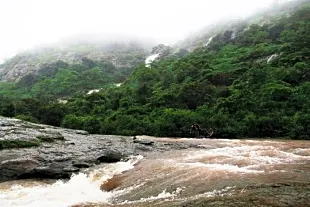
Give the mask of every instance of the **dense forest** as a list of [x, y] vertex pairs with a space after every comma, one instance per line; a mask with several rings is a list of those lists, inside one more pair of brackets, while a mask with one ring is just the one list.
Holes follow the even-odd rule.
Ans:
[[41, 66], [37, 73], [38, 74], [30, 73], [24, 76], [18, 82], [4, 82], [0, 83], [1, 89], [0, 93], [12, 99], [39, 97], [41, 99], [45, 99], [52, 100], [56, 98], [65, 98], [70, 97], [73, 95], [103, 87], [110, 87], [118, 83], [123, 82], [127, 76], [131, 73], [132, 69], [128, 68], [117, 69], [112, 63], [104, 60], [96, 61], [86, 58], [82, 58], [81, 63], [69, 64], [63, 61], [59, 61]]
[[[108, 63], [85, 60], [81, 64], [70, 65], [60, 62], [46, 67], [39, 78], [28, 75], [15, 84], [11, 83], [1, 83], [0, 115], [14, 117], [34, 122], [76, 129], [83, 129], [91, 133], [133, 135], [141, 134], [157, 136], [188, 137], [198, 136], [196, 131], [190, 125], [199, 125], [203, 136], [213, 131], [212, 137], [225, 138], [264, 138], [268, 137], [277, 138], [310, 139], [310, 3], [305, 2], [289, 15], [280, 12], [281, 18], [276, 18], [263, 24], [252, 24], [236, 36], [232, 30], [224, 30], [216, 34], [207, 46], [200, 47], [189, 53], [184, 50], [152, 63], [150, 67], [139, 65], [134, 70], [120, 73]], [[87, 95], [83, 90], [101, 88], [100, 92]], [[85, 88], [83, 84], [86, 80], [93, 84]], [[67, 97], [67, 102], [58, 101], [59, 97]], [[124, 82], [120, 87], [113, 86], [117, 82]], [[43, 76], [47, 72], [53, 75], [48, 77]], [[29, 96], [19, 99], [25, 93]]]

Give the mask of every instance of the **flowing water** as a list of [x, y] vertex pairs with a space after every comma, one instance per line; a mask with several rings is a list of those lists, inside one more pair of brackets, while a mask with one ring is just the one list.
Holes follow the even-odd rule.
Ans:
[[145, 61], [145, 63], [146, 67], [150, 67], [150, 65], [155, 59], [159, 57], [159, 54], [155, 54], [148, 56]]
[[220, 198], [222, 206], [227, 206], [224, 201], [234, 198], [242, 199], [251, 197], [253, 202], [257, 198], [259, 203], [254, 206], [259, 206], [267, 203], [271, 206], [310, 206], [310, 142], [304, 141], [237, 140], [205, 139], [176, 139], [144, 137], [144, 139], [173, 142], [188, 142], [200, 147], [159, 153], [151, 153], [145, 157], [138, 156], [132, 157], [129, 161], [99, 166], [86, 172], [75, 175], [68, 181], [59, 181], [51, 183], [53, 181], [19, 181], [0, 183], [0, 207], [37, 207], [100, 206], [185, 206], [189, 202], [203, 199], [205, 203], [209, 198], [214, 202]]

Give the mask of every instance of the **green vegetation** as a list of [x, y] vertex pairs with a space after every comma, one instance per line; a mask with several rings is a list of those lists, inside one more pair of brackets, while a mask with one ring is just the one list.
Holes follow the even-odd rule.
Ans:
[[39, 146], [41, 142], [33, 140], [26, 141], [28, 140], [0, 140], [0, 151], [1, 149], [16, 148], [26, 148], [30, 147]]
[[63, 134], [62, 136], [59, 132], [59, 134], [45, 135], [40, 135], [36, 137], [38, 139], [42, 142], [53, 142], [57, 140], [65, 140]]
[[88, 91], [88, 90], [111, 86], [115, 83], [124, 81], [125, 77], [130, 73], [130, 70], [117, 70], [114, 65], [106, 61], [94, 61], [86, 58], [82, 58], [83, 63], [70, 65], [61, 61], [50, 64], [41, 67], [37, 74], [29, 74], [21, 78], [17, 83], [7, 82], [1, 82], [0, 85], [1, 90], [0, 93], [1, 94], [12, 99], [28, 98], [33, 97], [40, 97], [40, 99], [52, 99], [56, 98], [69, 97], [75, 94]]
[[[230, 138], [243, 137], [288, 137], [296, 139], [310, 139], [310, 133], [310, 32], [310, 3], [302, 3], [289, 15], [285, 14], [280, 18], [276, 18], [264, 24], [253, 24], [235, 37], [231, 38], [233, 31], [227, 30], [217, 34], [207, 47], [201, 47], [183, 57], [174, 56], [152, 63], [150, 68], [141, 65], [134, 70], [121, 87], [104, 87], [100, 92], [89, 95], [77, 95], [69, 99], [67, 104], [58, 103], [44, 97], [51, 95], [68, 96], [84, 89], [83, 84], [80, 80], [85, 77], [94, 84], [88, 89], [97, 88], [101, 84], [108, 84], [107, 76], [108, 70], [103, 74], [101, 69], [91, 67], [81, 73], [77, 73], [77, 69], [60, 68], [53, 78], [46, 78], [34, 83], [28, 94], [34, 98], [11, 101], [7, 98], [10, 85], [0, 92], [5, 95], [0, 100], [0, 114], [7, 116], [25, 115], [30, 116], [41, 123], [77, 129], [83, 129], [93, 133], [132, 135], [139, 134], [162, 136], [170, 136], [185, 137], [194, 136], [189, 127], [196, 122], [206, 131], [214, 129], [213, 136]], [[30, 82], [37, 78], [29, 78]]]
[[[26, 83], [26, 86], [30, 85], [38, 81], [38, 76], [50, 77], [54, 77], [59, 69], [68, 69], [72, 67], [77, 66], [74, 70], [79, 68], [83, 70], [84, 67], [91, 69], [97, 66], [103, 70], [107, 67], [101, 67], [105, 64], [108, 65], [113, 63], [113, 67], [117, 69], [118, 74], [129, 74], [136, 65], [143, 63], [148, 53], [147, 51], [151, 48], [151, 43], [142, 39], [136, 40], [129, 38], [131, 37], [117, 38], [100, 36], [100, 38], [88, 37], [90, 39], [78, 39], [59, 45], [54, 45], [50, 47], [45, 47], [20, 53], [11, 58], [0, 65], [0, 80], [7, 81], [20, 81], [19, 87]], [[118, 78], [124, 78], [122, 75]]]
[[13, 139], [8, 140], [4, 139], [0, 140], [0, 151], [1, 149], [18, 148], [23, 148], [34, 147], [38, 146], [43, 142], [53, 142], [59, 140], [64, 140], [64, 136], [60, 134], [53, 134], [49, 135], [40, 135], [36, 137], [38, 139], [30, 140], [22, 140], [18, 139], [12, 140]]

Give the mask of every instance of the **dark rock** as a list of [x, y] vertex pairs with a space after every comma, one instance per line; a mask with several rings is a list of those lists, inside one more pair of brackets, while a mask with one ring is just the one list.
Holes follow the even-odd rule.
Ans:
[[[64, 178], [69, 178], [72, 174], [80, 171], [80, 169], [90, 167], [94, 164], [107, 163], [112, 163], [126, 160], [129, 156], [139, 154], [144, 156], [151, 152], [159, 152], [171, 150], [175, 150], [188, 148], [189, 144], [161, 141], [152, 142], [145, 136], [142, 140], [137, 137], [134, 141], [133, 137], [98, 135], [87, 135], [88, 133], [84, 131], [65, 129], [43, 125], [24, 122], [19, 120], [0, 117], [0, 124], [5, 123], [6, 126], [0, 126], [0, 142], [2, 139], [2, 148], [0, 151], [0, 182], [16, 179], [33, 178], [55, 179]], [[30, 147], [29, 142], [34, 142], [37, 144]], [[3, 144], [3, 140], [7, 140], [10, 144]], [[66, 141], [52, 141], [61, 139]], [[14, 130], [8, 129], [13, 127], [14, 125]], [[19, 148], [29, 146], [29, 148]], [[3, 128], [9, 130], [3, 131]]]
[[1, 162], [0, 167], [0, 182], [1, 180], [12, 179], [16, 179], [20, 178], [23, 174], [26, 174], [32, 172], [39, 164], [39, 162], [37, 160], [24, 158], [17, 158], [19, 159], [6, 160]]
[[76, 169], [77, 168], [67, 168], [65, 171], [64, 165], [63, 167], [62, 163], [51, 163], [51, 165], [46, 167], [40, 167], [36, 168], [32, 171], [28, 173], [25, 173], [19, 177], [23, 179], [36, 178], [40, 178], [59, 179], [67, 179], [71, 177], [72, 173], [77, 172]]
[[108, 151], [106, 152], [105, 153], [105, 154], [97, 158], [97, 162], [98, 161], [101, 163], [113, 163], [121, 161], [122, 159], [126, 157], [127, 156], [125, 156], [121, 153], [117, 151]]
[[73, 166], [79, 168], [87, 168], [91, 167], [91, 165], [87, 163], [83, 162], [79, 163], [73, 163]]
[[144, 145], [149, 145], [150, 146], [154, 144], [154, 142], [153, 141], [145, 140], [135, 140], [132, 142]]

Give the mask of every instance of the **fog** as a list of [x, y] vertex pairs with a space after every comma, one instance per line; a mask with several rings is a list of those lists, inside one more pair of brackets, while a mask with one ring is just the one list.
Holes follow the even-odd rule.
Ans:
[[184, 38], [190, 34], [207, 25], [222, 19], [227, 19], [241, 17], [245, 17], [260, 9], [270, 6], [276, 0], [158, 0], [154, 1], [148, 0], [0, 0], [0, 63], [3, 59], [13, 55], [20, 51], [32, 48], [36, 46], [52, 44], [64, 39], [69, 39], [76, 36], [88, 35], [92, 34], [98, 36], [129, 35], [138, 38], [150, 38], [162, 43], [169, 44]]

